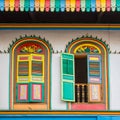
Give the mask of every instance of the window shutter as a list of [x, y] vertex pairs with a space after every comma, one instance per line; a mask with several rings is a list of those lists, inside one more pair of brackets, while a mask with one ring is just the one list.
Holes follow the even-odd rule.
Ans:
[[97, 102], [101, 102], [101, 94], [102, 96], [101, 91], [101, 84], [89, 84], [88, 88], [89, 92], [89, 100], [88, 98], [89, 102], [95, 102], [93, 103]]
[[101, 91], [101, 85], [102, 81], [101, 77], [102, 79], [101, 68], [101, 56], [99, 55], [88, 55], [88, 60], [87, 58], [88, 62], [88, 98], [89, 102], [101, 102], [101, 94], [102, 96]]
[[29, 84], [23, 83], [24, 84], [20, 83], [18, 84], [16, 84], [16, 102], [28, 102], [29, 100]]
[[69, 101], [74, 102], [75, 100], [75, 78], [74, 63], [74, 56], [75, 55], [71, 54], [62, 53], [61, 56], [61, 76], [62, 84], [61, 82], [62, 88], [62, 100], [67, 101]]
[[44, 83], [39, 84], [41, 83], [31, 83], [28, 85], [30, 85], [29, 89], [30, 87], [29, 93], [30, 91], [30, 100], [28, 101], [33, 102], [44, 102]]
[[99, 55], [88, 55], [88, 60], [87, 58], [88, 62], [88, 83], [101, 83], [101, 75], [102, 77], [101, 70], [101, 56]]
[[30, 67], [31, 65], [30, 78], [30, 85], [29, 89], [30, 87], [29, 93], [30, 91], [30, 102], [44, 102], [44, 55], [36, 54], [31, 54], [31, 61], [30, 65], [31, 63]]
[[43, 83], [44, 81], [44, 55], [35, 54], [31, 54], [31, 69], [32, 67], [31, 72], [31, 77], [30, 82], [32, 82]]
[[27, 55], [18, 55], [17, 60], [17, 83], [27, 83], [29, 80], [29, 57], [31, 56]]
[[16, 94], [16, 101], [19, 102], [44, 102], [44, 55], [36, 54], [31, 54], [27, 55], [18, 55], [17, 60], [17, 78], [16, 91], [17, 89]]

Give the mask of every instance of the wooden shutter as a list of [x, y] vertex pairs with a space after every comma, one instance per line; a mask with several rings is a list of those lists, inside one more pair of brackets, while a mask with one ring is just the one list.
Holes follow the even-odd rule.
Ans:
[[30, 81], [32, 82], [36, 82], [39, 83], [44, 82], [44, 55], [35, 54], [31, 54], [31, 69], [32, 67], [31, 72], [31, 77]]
[[21, 84], [23, 83], [18, 83], [20, 84], [16, 84], [16, 102], [29, 102], [29, 84], [25, 83]]
[[101, 94], [102, 96], [101, 91], [101, 84], [89, 84], [88, 88], [89, 92], [89, 100], [88, 98], [89, 102], [95, 102], [93, 103], [97, 102], [101, 102]]
[[29, 76], [30, 74], [29, 71], [29, 62], [30, 56], [28, 55], [18, 55], [17, 60], [17, 83], [25, 83], [26, 81], [26, 84], [29, 80]]
[[61, 82], [62, 80], [61, 84], [62, 88], [61, 87], [62, 91], [62, 100], [67, 101], [73, 101], [71, 102], [75, 101], [75, 78], [74, 63], [74, 56], [75, 55], [71, 54], [62, 53], [61, 56]]
[[44, 102], [44, 83], [39, 84], [41, 83], [31, 83], [29, 84], [30, 86], [30, 92], [29, 90], [30, 94], [30, 100], [28, 101], [33, 102]]
[[17, 78], [16, 91], [17, 89], [16, 94], [16, 102], [44, 102], [44, 55], [36, 54], [30, 54], [28, 55], [18, 55], [17, 60]]
[[30, 92], [29, 90], [30, 94], [30, 102], [44, 102], [44, 55], [36, 54], [31, 54], [31, 70], [30, 74], [31, 72], [30, 77]]
[[101, 94], [102, 96], [101, 91], [102, 76], [101, 69], [101, 56], [99, 55], [88, 55], [88, 60], [87, 58], [88, 62], [88, 94], [89, 102], [101, 102]]
[[101, 75], [102, 77], [101, 70], [101, 56], [99, 55], [88, 55], [88, 60], [87, 58], [88, 62], [88, 83], [101, 83]]

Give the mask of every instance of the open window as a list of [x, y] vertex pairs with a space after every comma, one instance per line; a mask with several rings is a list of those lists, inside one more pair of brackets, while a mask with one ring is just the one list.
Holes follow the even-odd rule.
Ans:
[[[61, 75], [62, 85], [61, 83], [62, 91], [62, 100], [68, 102], [69, 109], [76, 110], [104, 110], [108, 109], [108, 86], [107, 88], [108, 81], [107, 62], [108, 64], [107, 53], [107, 49], [105, 45], [101, 42], [100, 41], [88, 38], [83, 38], [75, 41], [68, 45], [67, 50], [66, 48], [67, 53], [62, 53], [61, 56]], [[71, 73], [70, 75], [70, 71], [72, 71]], [[72, 96], [72, 100], [71, 97], [68, 96]], [[69, 98], [69, 99], [65, 99], [65, 98]], [[67, 77], [64, 76], [67, 75]]]
[[62, 87], [63, 91], [62, 94], [63, 100], [68, 101], [70, 101], [78, 103], [98, 102], [100, 102], [102, 101], [101, 96], [101, 56], [99, 55], [75, 55], [75, 58], [74, 55], [70, 54], [63, 53], [61, 56], [62, 62]]

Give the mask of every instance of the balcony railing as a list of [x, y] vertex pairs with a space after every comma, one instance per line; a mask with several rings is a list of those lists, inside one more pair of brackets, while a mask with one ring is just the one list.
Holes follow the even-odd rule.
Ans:
[[76, 83], [75, 86], [75, 102], [79, 103], [83, 103], [88, 102], [88, 84], [82, 84]]

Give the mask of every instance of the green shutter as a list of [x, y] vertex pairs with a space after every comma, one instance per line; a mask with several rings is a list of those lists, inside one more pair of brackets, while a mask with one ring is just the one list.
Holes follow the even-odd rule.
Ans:
[[62, 53], [61, 56], [61, 77], [62, 83], [61, 81], [62, 90], [61, 88], [62, 92], [62, 100], [67, 101], [69, 101], [74, 102], [75, 100], [75, 78], [74, 63], [74, 56], [75, 55], [71, 54]]
[[88, 60], [87, 58], [88, 62], [88, 83], [101, 83], [101, 76], [102, 78], [101, 71], [101, 56], [99, 55], [88, 55]]

